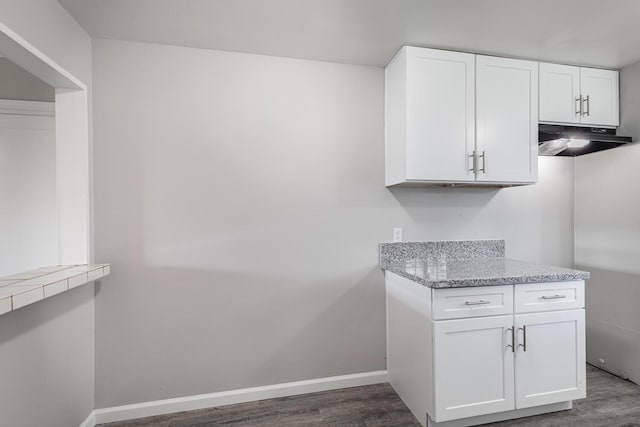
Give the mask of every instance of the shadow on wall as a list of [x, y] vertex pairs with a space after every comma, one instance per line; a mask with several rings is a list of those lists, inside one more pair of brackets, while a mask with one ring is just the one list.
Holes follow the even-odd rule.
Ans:
[[[426, 219], [430, 217], [442, 217], [442, 212], [451, 211], [456, 211], [459, 215], [465, 212], [476, 212], [487, 206], [498, 193], [502, 189], [498, 188], [453, 188], [431, 187], [390, 187], [388, 190], [398, 202], [414, 220], [418, 221]], [[453, 198], [456, 203], [451, 203]]]
[[0, 375], [0, 425], [20, 427], [43, 426], [78, 426], [94, 407], [95, 366], [94, 345], [94, 290], [92, 285], [85, 285], [0, 316], [0, 365], [2, 369]]
[[582, 265], [577, 265], [576, 268], [591, 272], [591, 278], [586, 281], [586, 307], [587, 361], [624, 378], [627, 378], [640, 385], [640, 311], [638, 307], [640, 303], [640, 274], [633, 274]]
[[[382, 355], [386, 353], [385, 340], [380, 337], [386, 329], [384, 321], [385, 316], [371, 316], [371, 307], [375, 307], [378, 313], [385, 313], [384, 303], [380, 303], [384, 295], [383, 273], [378, 267], [363, 274], [365, 275], [346, 290], [339, 284], [335, 285], [335, 294], [330, 304], [323, 305], [306, 323], [295, 325], [288, 340], [277, 347], [262, 364], [253, 368], [253, 372], [249, 373], [247, 378], [255, 378], [266, 370], [278, 370], [284, 363], [289, 369], [293, 368], [301, 374], [300, 380], [319, 378], [327, 374], [321, 369], [312, 368], [322, 366], [326, 351], [325, 347], [326, 333], [333, 330], [332, 334], [336, 339], [332, 342], [336, 347], [331, 352], [335, 360], [335, 375], [358, 373], [352, 364], [341, 362], [349, 360], [370, 360], [370, 364], [360, 366], [359, 372], [367, 372], [386, 369], [386, 358], [376, 357], [373, 361], [370, 346], [362, 346], [362, 342], [376, 342], [375, 355]], [[303, 361], [293, 355], [302, 349], [310, 356]], [[292, 304], [304, 304], [309, 295], [305, 295], [297, 301], [292, 301]], [[371, 328], [371, 321], [378, 322], [377, 327]], [[364, 329], [361, 325], [368, 325]]]
[[500, 200], [505, 200], [504, 196], [500, 197], [500, 193], [507, 190], [495, 188], [462, 188], [440, 187], [391, 187], [386, 190], [393, 198], [396, 205], [400, 208], [405, 219], [400, 219], [398, 225], [402, 225], [405, 230], [406, 241], [421, 240], [457, 240], [495, 238], [505, 239], [509, 237], [510, 233], [508, 224], [496, 224], [496, 209], [500, 209]]
[[[385, 325], [384, 274], [378, 267], [348, 272], [343, 276], [328, 271], [326, 275], [300, 277], [297, 272], [278, 272], [216, 271], [154, 266], [138, 270], [134, 277], [117, 269], [100, 285], [96, 301], [96, 318], [110, 321], [97, 323], [97, 335], [103, 339], [96, 342], [97, 376], [109, 382], [110, 388], [99, 387], [97, 400], [102, 407], [134, 402], [140, 394], [150, 400], [226, 390], [385, 369]], [[145, 356], [145, 366], [142, 370], [135, 355]], [[118, 307], [119, 316], [110, 315], [113, 307]], [[107, 345], [116, 340], [117, 348]]]
[[574, 265], [573, 206], [574, 159], [566, 157], [539, 157], [539, 178], [537, 184], [500, 188], [464, 187], [452, 188], [393, 187], [386, 190], [402, 213], [401, 217], [396, 214], [394, 226], [402, 225], [405, 230], [405, 236], [419, 236], [408, 240], [440, 240], [505, 238], [507, 257], [538, 263], [570, 267]]
[[43, 300], [9, 313], [3, 314], [0, 318], [0, 347], [20, 338], [20, 337], [51, 323], [55, 325], [56, 321], [68, 316], [73, 316], [73, 312], [91, 302], [92, 302], [94, 294], [92, 285], [85, 285], [59, 295]]

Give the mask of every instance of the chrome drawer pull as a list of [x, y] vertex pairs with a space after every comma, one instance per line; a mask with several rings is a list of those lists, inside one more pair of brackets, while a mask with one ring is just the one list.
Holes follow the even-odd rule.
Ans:
[[575, 113], [577, 115], [581, 115], [582, 113], [582, 98], [581, 96], [575, 99], [577, 106]]
[[517, 346], [522, 347], [523, 347], [523, 351], [526, 352], [527, 350], [526, 330], [526, 325], [524, 325], [520, 328], [517, 329], [523, 331], [523, 344], [520, 344]]
[[465, 305], [471, 306], [476, 305], [483, 305], [490, 304], [490, 301], [480, 300], [476, 301], [467, 301], [466, 300]]
[[590, 97], [588, 94], [584, 100], [586, 103], [586, 110], [581, 114], [588, 116], [590, 115]]
[[552, 296], [542, 296], [541, 298], [545, 300], [562, 299], [566, 298], [566, 295], [554, 295]]
[[511, 344], [506, 346], [508, 347], [506, 348], [511, 348], [511, 352], [515, 352], [515, 337], [514, 328], [512, 327], [510, 328], [509, 328], [506, 330], [511, 332]]

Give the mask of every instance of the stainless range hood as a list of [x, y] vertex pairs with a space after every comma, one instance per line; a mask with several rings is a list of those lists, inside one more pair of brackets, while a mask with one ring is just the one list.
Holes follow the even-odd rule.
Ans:
[[627, 143], [632, 142], [632, 137], [616, 136], [616, 129], [541, 124], [539, 126], [539, 155], [552, 156], [578, 156], [590, 153], [604, 150], [614, 148]]

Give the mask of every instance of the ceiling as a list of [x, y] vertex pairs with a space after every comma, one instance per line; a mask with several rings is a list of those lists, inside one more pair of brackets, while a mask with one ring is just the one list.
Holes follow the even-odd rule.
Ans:
[[425, 46], [617, 69], [640, 60], [640, 1], [632, 0], [327, 0], [58, 0], [93, 37], [146, 42], [378, 66], [384, 66], [402, 45]]

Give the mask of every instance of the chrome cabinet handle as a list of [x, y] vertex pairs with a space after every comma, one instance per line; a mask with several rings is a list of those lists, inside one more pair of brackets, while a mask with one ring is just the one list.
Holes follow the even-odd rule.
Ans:
[[480, 300], [476, 301], [467, 301], [466, 300], [465, 305], [471, 306], [476, 305], [483, 305], [490, 304], [490, 301], [483, 300]]
[[506, 330], [511, 332], [511, 344], [506, 346], [508, 347], [506, 348], [511, 348], [511, 352], [515, 352], [515, 337], [514, 328], [512, 327], [510, 328], [509, 328]]
[[590, 114], [590, 97], [588, 94], [585, 99], [584, 97], [584, 101], [586, 104], [586, 108], [582, 114], [582, 115], [587, 116], [591, 115]]
[[559, 294], [551, 296], [545, 296], [547, 295], [540, 297], [545, 300], [562, 299], [566, 298], [566, 295], [557, 295]]
[[526, 325], [517, 329], [523, 331], [523, 344], [520, 344], [517, 346], [522, 347], [525, 352], [527, 351], [526, 333]]
[[575, 101], [577, 104], [576, 110], [578, 110], [574, 113], [577, 115], [581, 115], [582, 113], [582, 96], [575, 98]]
[[483, 173], [486, 173], [486, 158], [485, 151], [482, 151], [482, 154], [478, 157], [482, 158], [482, 167], [479, 171]]
[[476, 170], [477, 166], [476, 151], [474, 150], [471, 155], [467, 156], [472, 159], [472, 167], [468, 171], [472, 172], [477, 173]]

